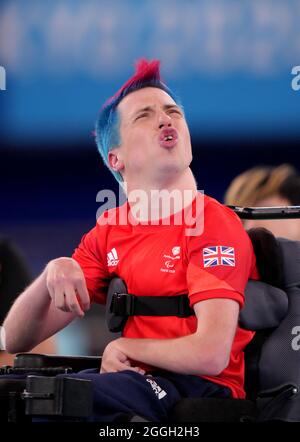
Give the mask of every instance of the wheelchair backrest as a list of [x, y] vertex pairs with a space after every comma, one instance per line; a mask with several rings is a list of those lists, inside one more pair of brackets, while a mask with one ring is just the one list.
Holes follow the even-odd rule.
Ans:
[[245, 306], [240, 315], [240, 324], [247, 329], [257, 330], [257, 335], [246, 350], [246, 385], [248, 397], [253, 399], [257, 395], [266, 398], [258, 400], [258, 404], [269, 402], [266, 419], [300, 420], [300, 399], [298, 391], [300, 387], [300, 242], [292, 241], [278, 237], [277, 241], [281, 256], [282, 274], [281, 289], [259, 281], [249, 281], [245, 295]]

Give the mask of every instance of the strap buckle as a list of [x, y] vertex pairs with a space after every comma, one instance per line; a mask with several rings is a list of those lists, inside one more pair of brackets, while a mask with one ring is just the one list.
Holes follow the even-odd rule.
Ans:
[[112, 299], [110, 307], [110, 313], [113, 313], [114, 315], [121, 316], [129, 316], [134, 314], [135, 296], [130, 294], [122, 293], [118, 293], [116, 292], [112, 294]]

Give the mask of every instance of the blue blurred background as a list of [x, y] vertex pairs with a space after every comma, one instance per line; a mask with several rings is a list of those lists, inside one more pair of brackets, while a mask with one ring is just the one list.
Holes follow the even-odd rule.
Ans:
[[31, 266], [33, 275], [37, 275], [51, 258], [70, 255], [84, 233], [94, 225], [97, 208], [96, 193], [103, 188], [117, 189], [113, 178], [103, 165], [96, 151], [92, 134], [95, 118], [104, 100], [113, 94], [133, 72], [134, 61], [141, 57], [162, 59], [162, 77], [182, 99], [191, 131], [194, 150], [193, 170], [200, 189], [220, 200], [233, 177], [245, 169], [258, 164], [277, 164], [288, 162], [300, 169], [300, 93], [291, 88], [293, 66], [300, 65], [300, 0], [109, 0], [30, 0], [24, 1], [2, 0], [0, 4], [0, 65], [6, 69], [6, 90], [0, 93], [0, 232], [13, 238], [23, 250]]

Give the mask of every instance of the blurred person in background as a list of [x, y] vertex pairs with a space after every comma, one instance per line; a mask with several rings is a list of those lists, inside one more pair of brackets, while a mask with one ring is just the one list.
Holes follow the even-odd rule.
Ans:
[[[225, 205], [231, 205], [245, 207], [265, 207], [288, 206], [296, 206], [300, 205], [300, 176], [294, 167], [288, 164], [282, 164], [277, 167], [265, 166], [258, 166], [250, 169], [237, 176], [230, 184], [225, 194], [224, 201]], [[283, 219], [279, 220], [243, 220], [244, 226], [247, 230], [257, 227], [263, 227], [269, 230], [277, 237], [282, 237], [294, 240], [300, 240], [300, 219]]]
[[[25, 260], [18, 248], [10, 239], [1, 237], [0, 240], [0, 328], [11, 306], [20, 293], [30, 284], [32, 280], [29, 269]], [[56, 346], [53, 338], [49, 338], [34, 348], [31, 352], [40, 353], [46, 353], [50, 354], [56, 352]], [[3, 350], [0, 350], [0, 366], [13, 364], [14, 355], [10, 354]]]

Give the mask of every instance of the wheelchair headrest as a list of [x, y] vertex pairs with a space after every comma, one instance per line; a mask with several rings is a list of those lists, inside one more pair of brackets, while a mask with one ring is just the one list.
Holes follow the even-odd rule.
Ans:
[[256, 258], [256, 262], [260, 278], [264, 282], [273, 286], [283, 288], [284, 274], [283, 256], [281, 247], [274, 235], [268, 230], [264, 228], [253, 228], [248, 231], [248, 234], [251, 239]]
[[253, 330], [259, 330], [277, 327], [285, 316], [288, 309], [288, 299], [287, 295], [283, 289], [285, 285], [285, 266], [286, 254], [281, 246], [281, 242], [269, 231], [263, 228], [256, 228], [248, 231], [249, 236], [252, 242], [256, 258], [257, 266], [261, 281], [249, 281], [245, 291], [245, 304], [240, 313], [239, 322], [242, 328]]
[[283, 238], [278, 238], [277, 241], [280, 247], [283, 259], [283, 283], [285, 288], [296, 286], [300, 287], [300, 241], [294, 241]]
[[277, 327], [285, 316], [286, 316], [288, 308], [288, 298], [286, 293], [282, 290], [261, 281], [249, 280], [245, 292], [245, 304], [239, 315], [239, 323], [242, 328], [255, 331], [265, 329]]
[[286, 315], [288, 308], [288, 297], [286, 290], [291, 287], [300, 286], [300, 242], [281, 238], [275, 238], [273, 234], [266, 229], [260, 228], [256, 229], [251, 229], [248, 233], [252, 242], [256, 256], [258, 270], [262, 281], [249, 281], [246, 288], [245, 295], [245, 305], [240, 314], [240, 324], [243, 328], [251, 330], [258, 330], [277, 327]]

